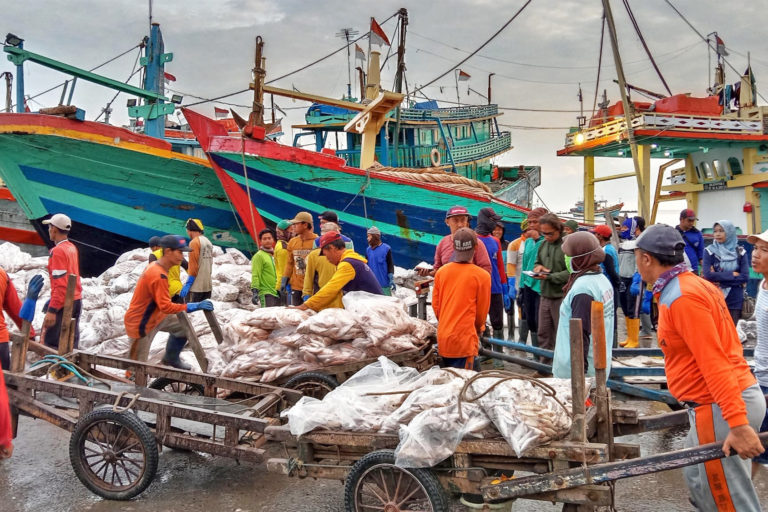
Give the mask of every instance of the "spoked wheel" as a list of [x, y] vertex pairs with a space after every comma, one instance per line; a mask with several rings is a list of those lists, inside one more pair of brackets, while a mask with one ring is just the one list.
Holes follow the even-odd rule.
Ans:
[[132, 411], [116, 412], [111, 409], [96, 409], [78, 421], [70, 441], [70, 461], [77, 476], [84, 485], [96, 494], [106, 499], [117, 500], [128, 500], [143, 492], [149, 485], [156, 474], [158, 463], [158, 450], [153, 432]]
[[192, 384], [161, 377], [154, 380], [152, 382], [148, 387], [152, 389], [176, 393], [189, 396], [204, 396], [204, 387], [199, 384]]
[[347, 512], [383, 511], [388, 512], [412, 511], [435, 512], [448, 512], [448, 502], [444, 492], [436, 476], [428, 469], [408, 469], [394, 466], [394, 452], [390, 450], [382, 450], [367, 454], [353, 465], [345, 483], [345, 506]]
[[339, 386], [338, 381], [332, 376], [318, 372], [306, 372], [294, 376], [289, 379], [283, 387], [301, 392], [305, 396], [321, 399], [334, 389]]

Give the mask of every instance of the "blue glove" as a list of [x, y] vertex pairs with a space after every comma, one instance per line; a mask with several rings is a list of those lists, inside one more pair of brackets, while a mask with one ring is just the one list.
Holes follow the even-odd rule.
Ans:
[[630, 287], [630, 295], [634, 297], [638, 296], [640, 294], [640, 290], [641, 278], [639, 272], [634, 274], [632, 283]]
[[653, 295], [651, 291], [646, 290], [644, 296], [641, 306], [641, 313], [646, 314], [651, 314], [651, 304]]
[[181, 298], [185, 298], [188, 294], [195, 280], [195, 276], [189, 276], [180, 293], [179, 294]]
[[394, 282], [394, 274], [392, 273], [388, 273], [388, 277], [389, 281], [388, 286], [392, 292], [393, 291], [396, 289], [396, 286]]
[[505, 310], [509, 311], [511, 308], [512, 303], [511, 299], [509, 295], [509, 285], [507, 284], [502, 284], [502, 293], [504, 305]]
[[292, 288], [290, 284], [287, 284], [285, 288], [286, 293], [290, 296], [292, 293]]
[[36, 300], [28, 298], [25, 299], [19, 312], [19, 317], [27, 321], [32, 322], [34, 318], [36, 302]]
[[194, 312], [200, 310], [213, 311], [214, 307], [211, 301], [207, 299], [199, 302], [188, 303], [186, 306], [187, 308], [187, 312]]
[[40, 291], [42, 290], [44, 284], [44, 280], [42, 276], [38, 274], [32, 277], [28, 284], [26, 298], [35, 301], [38, 299]]
[[518, 291], [517, 292], [516, 285], [516, 278], [514, 277], [508, 277], [509, 292], [508, 295], [510, 298], [510, 300], [514, 302], [516, 300]]
[[289, 279], [288, 277], [282, 277], [281, 281], [280, 290], [284, 292], [288, 291], [288, 293], [291, 293], [287, 290], [290, 288], [288, 283]]
[[302, 298], [302, 302], [306, 302], [310, 297], [310, 295], [303, 295]]

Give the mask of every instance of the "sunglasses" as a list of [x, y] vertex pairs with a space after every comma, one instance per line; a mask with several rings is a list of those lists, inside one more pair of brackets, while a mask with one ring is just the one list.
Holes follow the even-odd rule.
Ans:
[[546, 231], [540, 230], [540, 233], [545, 236], [551, 236], [555, 234], [555, 231]]

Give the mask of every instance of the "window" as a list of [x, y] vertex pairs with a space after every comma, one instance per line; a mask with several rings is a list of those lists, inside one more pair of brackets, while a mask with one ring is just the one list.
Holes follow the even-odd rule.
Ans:
[[738, 175], [742, 174], [742, 168], [739, 159], [734, 157], [730, 157], [727, 161], [730, 171], [732, 175]]
[[714, 170], [715, 168], [716, 178], [729, 178], [728, 173], [722, 161], [717, 159], [713, 161]]
[[715, 178], [714, 172], [713, 172], [711, 164], [708, 162], [703, 162], [700, 164], [703, 175], [702, 178], [705, 180], [711, 180]]

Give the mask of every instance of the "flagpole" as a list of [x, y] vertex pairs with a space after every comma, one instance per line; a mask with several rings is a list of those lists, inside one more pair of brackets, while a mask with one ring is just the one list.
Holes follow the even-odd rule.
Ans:
[[459, 90], [458, 81], [458, 76], [460, 72], [460, 70], [456, 69], [455, 72], [455, 78], [456, 88], [457, 100], [458, 106], [461, 106]]
[[[371, 35], [374, 21], [374, 17], [371, 16], [369, 26], [368, 49], [368, 53], [365, 60], [366, 64], [365, 69], [366, 77], [369, 70], [370, 65], [371, 51]], [[361, 98], [361, 100], [365, 98]], [[367, 77], [366, 80], [367, 83]]]

